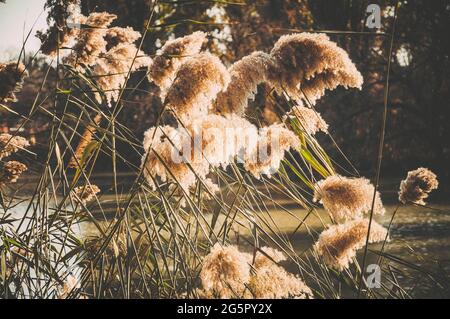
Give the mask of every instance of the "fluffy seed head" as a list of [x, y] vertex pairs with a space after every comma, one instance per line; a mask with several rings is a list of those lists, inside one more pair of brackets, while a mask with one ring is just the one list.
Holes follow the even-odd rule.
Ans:
[[312, 298], [312, 292], [303, 282], [300, 278], [287, 272], [281, 267], [274, 263], [285, 260], [285, 256], [278, 250], [267, 247], [260, 248], [264, 253], [258, 251], [255, 257], [255, 261], [252, 267], [252, 272], [249, 264], [253, 259], [251, 254], [240, 252], [235, 246], [221, 247], [216, 243], [209, 255], [205, 257], [200, 276], [202, 283], [202, 289], [196, 289], [196, 295], [201, 298]]
[[5, 185], [11, 183], [15, 183], [23, 172], [24, 172], [28, 169], [27, 166], [19, 162], [15, 161], [9, 161], [5, 163], [1, 162], [0, 163], [0, 186]]
[[70, 24], [84, 24], [87, 18], [80, 13], [79, 0], [62, 0], [60, 1], [47, 1], [46, 8], [49, 9], [47, 20], [50, 26], [46, 32], [38, 31], [36, 36], [40, 39], [41, 43], [40, 49], [43, 54], [51, 56], [56, 56], [59, 48], [67, 46], [78, 33], [79, 28], [75, 28]]
[[[144, 146], [146, 153], [143, 158], [144, 175], [151, 186], [154, 188], [154, 178], [160, 177], [162, 181], [175, 180], [186, 190], [195, 185], [196, 175], [205, 182], [211, 167], [226, 167], [237, 158], [242, 159], [248, 156], [249, 145], [255, 144], [258, 136], [257, 128], [246, 120], [235, 115], [222, 116], [210, 114], [202, 118], [194, 121], [184, 128], [175, 128], [166, 126], [149, 129], [144, 135]], [[209, 189], [217, 189], [217, 186]]]
[[107, 50], [109, 50], [120, 44], [130, 43], [129, 44], [133, 43], [141, 37], [140, 32], [136, 31], [131, 27], [113, 27], [106, 30], [105, 40], [107, 41]]
[[307, 134], [312, 135], [320, 131], [325, 132], [328, 130], [328, 125], [323, 119], [320, 114], [311, 108], [297, 105], [293, 107], [291, 111], [293, 115], [300, 121], [301, 126]]
[[424, 199], [426, 199], [431, 191], [438, 188], [438, 184], [437, 176], [433, 172], [426, 168], [420, 167], [413, 171], [409, 171], [405, 180], [402, 180], [400, 184], [399, 199], [404, 205], [409, 202], [424, 205], [426, 204]]
[[262, 247], [261, 250], [263, 252], [257, 251], [255, 258], [254, 265], [254, 267], [258, 269], [259, 268], [270, 266], [276, 263], [286, 260], [286, 256], [280, 251], [276, 249], [269, 247]]
[[251, 150], [257, 146], [255, 142], [258, 137], [258, 131], [256, 127], [245, 119], [234, 114], [223, 116], [213, 114], [209, 114], [204, 118], [194, 121], [190, 127], [192, 135], [195, 139], [201, 140], [200, 148], [201, 154], [197, 158], [203, 157], [214, 167], [222, 166], [224, 168], [232, 162], [237, 156], [239, 160], [244, 159]]
[[85, 205], [95, 199], [96, 195], [100, 192], [100, 188], [97, 186], [93, 184], [90, 185], [80, 186], [73, 189], [73, 199], [81, 205]]
[[183, 129], [177, 129], [170, 126], [151, 127], [144, 135], [144, 140], [143, 144], [145, 153], [142, 159], [143, 174], [150, 186], [154, 189], [156, 188], [154, 180], [158, 176], [162, 182], [171, 181], [178, 183], [186, 192], [194, 185], [197, 180], [196, 174], [200, 179], [205, 179], [209, 171], [209, 164], [204, 160], [198, 160], [193, 157], [191, 145], [192, 141], [189, 132]]
[[227, 88], [224, 92], [218, 94], [216, 105], [218, 111], [223, 114], [234, 113], [240, 115], [244, 114], [249, 99], [254, 99], [257, 90], [257, 86], [267, 80], [267, 71], [270, 65], [274, 65], [270, 55], [263, 52], [257, 51], [243, 58], [235, 63], [228, 69], [231, 76], [231, 81]]
[[[323, 257], [326, 264], [331, 267], [341, 270], [348, 268], [356, 255], [356, 251], [364, 247], [368, 231], [369, 219], [358, 219], [360, 218], [341, 224], [333, 225], [321, 233], [317, 242], [315, 243], [314, 248], [318, 255]], [[384, 241], [387, 236], [387, 231], [385, 228], [374, 221], [372, 221], [370, 234], [369, 237], [369, 243], [374, 243]]]
[[203, 289], [207, 292], [220, 298], [233, 298], [240, 297], [245, 290], [245, 285], [250, 281], [250, 274], [249, 255], [241, 253], [235, 246], [222, 247], [218, 244], [215, 244], [208, 255], [203, 258], [203, 265], [200, 274], [200, 278], [202, 283]]
[[[362, 216], [362, 214], [371, 210], [374, 191], [374, 186], [366, 178], [349, 178], [338, 175], [334, 175], [316, 183], [315, 188], [314, 196], [313, 200], [321, 202], [327, 210], [336, 220], [345, 219], [350, 219]], [[375, 198], [374, 213], [382, 215], [385, 211], [378, 191]]]
[[3, 134], [0, 134], [0, 159], [7, 157], [16, 152], [24, 149], [30, 145], [27, 139], [24, 138], [19, 136], [13, 136], [9, 134], [5, 133], [1, 133]]
[[153, 82], [160, 87], [161, 93], [161, 98], [164, 99], [168, 89], [174, 80], [176, 72], [181, 63], [188, 58], [200, 52], [201, 47], [206, 38], [206, 33], [198, 31], [193, 33], [190, 35], [172, 40], [166, 42], [154, 59], [151, 67], [149, 70], [149, 80]]
[[0, 63], [0, 103], [17, 102], [16, 93], [20, 90], [24, 79], [27, 75], [27, 70], [26, 72], [25, 67], [22, 63], [12, 62], [7, 63]]
[[270, 53], [276, 63], [276, 67], [271, 68], [268, 75], [270, 83], [272, 83], [277, 91], [281, 93], [286, 92], [298, 100], [307, 98], [313, 105], [324, 94], [326, 89], [332, 90], [341, 85], [347, 88], [352, 87], [357, 88], [361, 88], [363, 80], [361, 75], [354, 65], [345, 51], [337, 46], [335, 42], [330, 41], [329, 37], [324, 34], [304, 33], [281, 36]]
[[186, 60], [181, 64], [176, 73], [176, 77], [172, 85], [168, 91], [165, 101], [167, 108], [172, 110], [181, 121], [186, 124], [190, 123], [195, 119], [207, 115], [208, 111], [211, 107], [211, 103], [216, 97], [218, 93], [226, 88], [230, 80], [229, 74], [225, 67], [217, 57], [209, 53], [200, 53]]
[[300, 146], [300, 140], [296, 134], [285, 127], [281, 124], [274, 124], [260, 129], [257, 146], [249, 158], [247, 158], [244, 165], [245, 169], [255, 176], [256, 178], [260, 178], [261, 174], [267, 174], [269, 177], [278, 170], [281, 162], [284, 158], [285, 152], [291, 148], [296, 149]]
[[71, 54], [66, 57], [63, 62], [74, 67], [79, 71], [83, 71], [85, 66], [91, 66], [95, 64], [100, 56], [106, 52], [107, 41], [105, 39], [107, 32], [107, 28], [117, 17], [116, 15], [105, 12], [94, 12], [89, 15], [84, 23], [88, 26], [80, 30], [76, 38], [76, 43], [72, 49]]
[[262, 247], [256, 254], [253, 266], [255, 271], [251, 276], [249, 284], [249, 290], [247, 294], [255, 298], [266, 298], [270, 299], [293, 298], [301, 299], [312, 298], [312, 292], [299, 277], [287, 272], [287, 271], [276, 263], [286, 260], [285, 255], [280, 251], [276, 249], [268, 247]]
[[[119, 43], [112, 48], [98, 59], [94, 67], [93, 73], [97, 76], [96, 81], [97, 85], [105, 95], [108, 105], [111, 105], [112, 101], [117, 101], [120, 91], [125, 84], [128, 72], [133, 72], [142, 67], [148, 66], [151, 62], [151, 59], [147, 56], [133, 44], [129, 43]], [[101, 100], [101, 96], [98, 92], [95, 97], [100, 104]]]
[[311, 299], [313, 296], [312, 292], [308, 286], [298, 277], [288, 272], [281, 267], [274, 264], [258, 268], [256, 270], [256, 274], [252, 276], [248, 285], [252, 296], [258, 299], [285, 299], [289, 298], [302, 299]]

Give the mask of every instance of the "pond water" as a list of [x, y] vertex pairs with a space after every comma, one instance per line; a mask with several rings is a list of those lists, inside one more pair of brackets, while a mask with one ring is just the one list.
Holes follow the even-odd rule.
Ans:
[[[384, 246], [384, 253], [397, 257], [398, 261], [389, 260], [389, 264], [397, 270], [396, 274], [397, 280], [401, 281], [401, 285], [405, 290], [412, 289], [422, 297], [442, 297], [442, 295], [436, 292], [433, 283], [421, 270], [434, 273], [443, 274], [449, 278], [450, 270], [450, 204], [440, 204], [427, 207], [409, 206], [400, 206], [397, 210], [397, 205], [385, 205], [386, 214], [375, 218], [377, 222], [387, 227], [395, 210], [397, 211], [390, 230], [390, 241]], [[303, 208], [294, 209], [290, 208], [288, 213], [278, 210], [270, 210], [270, 218], [264, 214], [257, 215], [255, 220], [263, 220], [267, 222], [274, 221], [269, 229], [276, 230], [276, 234], [289, 239], [295, 250], [299, 255], [309, 250], [314, 243], [310, 233], [315, 234], [315, 238], [324, 229], [322, 222], [327, 220], [327, 212], [322, 209], [317, 210], [315, 214], [309, 215], [306, 224], [298, 228], [301, 221], [309, 212]], [[90, 224], [84, 224], [82, 230], [86, 235], [95, 233], [95, 227]], [[373, 253], [369, 253], [366, 265], [377, 262], [379, 256]], [[238, 230], [239, 236], [250, 236], [248, 228], [239, 226]], [[380, 250], [381, 244], [373, 244], [368, 247], [375, 250]], [[362, 260], [363, 250], [359, 250], [357, 260]], [[208, 215], [207, 223], [212, 219], [212, 215]], [[248, 219], [240, 222], [248, 224]], [[217, 224], [221, 225], [220, 216]], [[413, 265], [413, 269], [409, 264]]]

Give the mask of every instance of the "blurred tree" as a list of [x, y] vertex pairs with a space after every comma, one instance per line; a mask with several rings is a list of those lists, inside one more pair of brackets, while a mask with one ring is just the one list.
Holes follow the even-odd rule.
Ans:
[[395, 151], [393, 160], [399, 163], [406, 161], [410, 168], [419, 161], [437, 170], [441, 176], [445, 173], [449, 178], [450, 168], [450, 143], [448, 137], [450, 133], [450, 110], [449, 106], [450, 96], [449, 84], [450, 66], [449, 56], [450, 52], [450, 38], [447, 33], [450, 28], [450, 2], [443, 0], [436, 1], [402, 1], [399, 12], [398, 31], [395, 45], [395, 51], [393, 74], [395, 80], [391, 100], [391, 116], [387, 146]]
[[[219, 55], [227, 65], [256, 50], [269, 51], [280, 35], [295, 32], [316, 30], [328, 33], [330, 37], [346, 50], [364, 76], [365, 82], [362, 91], [338, 89], [329, 93], [317, 104], [317, 108], [330, 124], [330, 131], [342, 150], [361, 171], [369, 171], [375, 167], [383, 102], [384, 87], [389, 45], [389, 33], [392, 28], [394, 1], [388, 0], [369, 1], [335, 0], [259, 0], [253, 1], [235, 0], [231, 1], [183, 0], [164, 1], [144, 0], [81, 0], [83, 14], [93, 11], [107, 11], [119, 15], [114, 25], [131, 26], [142, 33], [151, 17], [150, 26], [143, 47], [148, 54], [154, 54], [167, 39], [185, 35], [197, 30], [207, 31], [209, 35], [208, 49]], [[449, 61], [450, 37], [446, 34], [450, 28], [450, 5], [448, 0], [427, 1], [423, 0], [412, 1], [400, 0], [391, 69], [391, 86], [388, 109], [388, 118], [383, 166], [386, 174], [402, 175], [409, 169], [421, 165], [428, 166], [439, 174], [450, 175], [450, 141], [448, 137], [450, 133], [449, 82]], [[152, 91], [152, 85], [143, 82], [138, 90], [124, 96], [125, 107], [119, 120], [132, 129], [138, 137], [153, 123], [161, 107], [160, 102], [144, 91]], [[268, 90], [261, 90], [253, 104], [252, 112], [261, 120], [268, 120], [265, 110], [282, 111], [274, 109], [273, 95], [268, 95]], [[376, 3], [380, 5], [382, 13], [380, 30], [369, 29], [364, 25], [368, 15], [366, 11], [368, 3]], [[329, 144], [328, 150], [334, 150], [334, 156], [339, 158], [339, 153], [328, 137], [323, 137], [323, 142]], [[137, 83], [132, 78], [131, 87]], [[20, 108], [20, 101], [15, 107]], [[357, 32], [349, 34], [344, 31]]]
[[[391, 68], [391, 84], [388, 108], [389, 108], [384, 157], [384, 170], [389, 174], [402, 174], [407, 170], [421, 165], [428, 166], [437, 171], [445, 180], [449, 178], [450, 144], [448, 139], [450, 112], [447, 104], [450, 99], [448, 77], [450, 73], [449, 64], [450, 41], [446, 33], [450, 26], [450, 6], [447, 0], [431, 1], [400, 1]], [[337, 90], [326, 96], [319, 104], [327, 120], [332, 123], [332, 132], [345, 153], [363, 169], [373, 169], [376, 156], [383, 102], [384, 87], [390, 37], [358, 35], [348, 36], [331, 36], [348, 51], [365, 78], [365, 84], [362, 92], [352, 93]], [[315, 29], [365, 31], [373, 31], [364, 26], [366, 4], [362, 1], [320, 1], [314, 1], [310, 7], [314, 17]], [[394, 1], [378, 1], [382, 9], [382, 31], [389, 33], [392, 28]]]

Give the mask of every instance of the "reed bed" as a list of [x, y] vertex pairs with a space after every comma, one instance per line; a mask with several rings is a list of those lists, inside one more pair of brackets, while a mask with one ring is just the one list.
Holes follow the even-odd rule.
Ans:
[[[385, 211], [378, 189], [380, 165], [374, 184], [357, 174], [348, 174], [321, 146], [315, 135], [331, 138], [328, 129], [334, 123], [326, 123], [313, 106], [323, 95], [339, 86], [354, 90], [361, 88], [363, 78], [346, 52], [323, 33], [296, 33], [281, 37], [270, 52], [255, 52], [226, 67], [218, 57], [202, 49], [208, 35], [200, 31], [168, 42], [152, 57], [142, 51], [142, 46], [154, 26], [155, 12], [150, 12], [146, 28], [142, 33], [129, 28], [110, 27], [116, 16], [105, 12], [93, 12], [87, 17], [80, 14], [74, 1], [48, 2], [52, 24], [47, 34], [41, 34], [42, 52], [53, 59], [47, 70], [57, 75], [51, 92], [36, 92], [37, 98], [26, 115], [14, 112], [15, 95], [28, 67], [17, 61], [0, 66], [1, 112], [15, 117], [18, 127], [24, 127], [38, 116], [45, 116], [50, 126], [45, 155], [37, 155], [20, 132], [0, 135], [0, 297], [8, 298], [339, 298], [359, 296], [365, 298], [412, 298], [416, 288], [402, 286], [401, 277], [421, 274], [434, 289], [444, 292], [449, 289], [445, 274], [425, 269], [386, 252], [391, 224], [382, 226], [374, 220]], [[122, 101], [131, 97], [145, 80], [157, 86], [163, 108], [154, 127], [149, 128], [143, 139], [118, 120], [120, 114], [128, 112]], [[290, 111], [268, 126], [247, 117], [248, 100], [253, 98], [260, 84], [268, 85]], [[423, 168], [409, 174], [401, 186], [400, 205], [420, 204], [438, 184], [435, 174]], [[364, 278], [368, 257], [376, 258], [383, 280], [380, 287], [372, 288]], [[271, 214], [275, 209], [295, 219], [298, 224], [294, 233], [282, 232]], [[109, 184], [97, 186], [96, 175], [107, 159]], [[299, 252], [292, 242], [297, 235], [312, 242], [308, 249]], [[119, 169], [125, 166], [134, 180], [126, 187]], [[309, 224], [313, 217], [321, 222], [320, 232]], [[86, 223], [95, 229], [90, 235], [82, 235]], [[305, 210], [300, 215], [291, 209], [292, 204]], [[130, 159], [130, 152], [142, 159], [140, 163]], [[36, 183], [23, 183], [32, 175]], [[325, 216], [317, 211], [323, 206], [327, 212]], [[291, 205], [284, 205], [280, 198], [290, 201]], [[357, 256], [357, 251], [364, 251], [364, 257]]]

